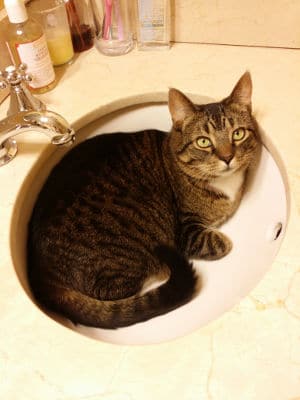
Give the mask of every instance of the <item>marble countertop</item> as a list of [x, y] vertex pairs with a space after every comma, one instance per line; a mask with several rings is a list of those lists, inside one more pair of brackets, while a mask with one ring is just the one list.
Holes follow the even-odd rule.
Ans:
[[[300, 400], [300, 217], [300, 52], [296, 50], [185, 44], [177, 44], [168, 52], [133, 52], [125, 56], [112, 58], [100, 55], [95, 48], [82, 54], [69, 67], [58, 70], [59, 83], [53, 91], [40, 96], [50, 110], [60, 113], [77, 128], [111, 111], [139, 102], [167, 100], [168, 87], [175, 87], [186, 93], [197, 94], [218, 99], [225, 97], [245, 70], [251, 71], [254, 87], [253, 102], [256, 118], [279, 152], [287, 172], [291, 195], [291, 211], [285, 238], [276, 259], [265, 276], [252, 292], [231, 310], [212, 323], [184, 337], [162, 344], [143, 346], [119, 346], [93, 340], [64, 327], [43, 314], [30, 300], [21, 286], [14, 269], [10, 247], [10, 223], [17, 194], [26, 176], [38, 158], [42, 157], [50, 146], [41, 136], [26, 134], [18, 136], [19, 152], [14, 161], [0, 169], [0, 275], [0, 398], [8, 400], [151, 400], [155, 399], [196, 400]], [[0, 119], [4, 118], [8, 104], [8, 99], [0, 106]]]

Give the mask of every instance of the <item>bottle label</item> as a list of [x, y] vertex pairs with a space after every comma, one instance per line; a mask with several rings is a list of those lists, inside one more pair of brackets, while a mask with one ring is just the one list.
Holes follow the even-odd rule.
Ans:
[[41, 88], [47, 86], [55, 80], [55, 73], [52, 64], [48, 49], [44, 33], [40, 38], [32, 42], [16, 44], [16, 48], [20, 58], [21, 62], [27, 64], [28, 69], [28, 73], [32, 74], [33, 80], [29, 84], [30, 87], [35, 88]]
[[142, 42], [147, 41], [165, 41], [165, 31], [166, 27], [165, 14], [165, 10], [164, 1], [154, 0], [147, 1], [143, 0], [139, 0], [138, 4], [139, 6], [139, 12], [140, 34], [140, 39]]

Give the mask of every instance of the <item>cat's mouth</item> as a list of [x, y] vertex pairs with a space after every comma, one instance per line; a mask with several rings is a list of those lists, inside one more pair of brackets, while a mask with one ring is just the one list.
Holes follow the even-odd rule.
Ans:
[[231, 164], [224, 166], [222, 170], [219, 172], [218, 177], [222, 177], [226, 178], [238, 172], [243, 170], [244, 168], [245, 167], [238, 165], [240, 166], [234, 165], [236, 164], [230, 165]]
[[220, 176], [228, 176], [235, 172], [239, 169], [236, 165], [229, 163], [231, 164], [228, 164], [224, 165], [222, 169], [220, 171]]
[[231, 167], [228, 166], [225, 170], [222, 171], [222, 175], [229, 175], [235, 172], [236, 170], [235, 168]]

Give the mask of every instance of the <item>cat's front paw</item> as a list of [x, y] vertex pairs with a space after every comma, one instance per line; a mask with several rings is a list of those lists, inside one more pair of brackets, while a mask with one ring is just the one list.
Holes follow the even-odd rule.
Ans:
[[200, 258], [207, 260], [216, 260], [221, 258], [227, 255], [231, 251], [232, 247], [232, 243], [230, 239], [224, 234], [218, 230], [208, 229], [203, 232], [204, 236], [205, 236], [203, 242], [202, 248], [200, 251]]
[[221, 258], [227, 255], [231, 251], [232, 247], [232, 243], [230, 239], [226, 235], [219, 231], [214, 229], [205, 229], [195, 238], [192, 245], [188, 250], [188, 255], [195, 258], [207, 260], [216, 260]]

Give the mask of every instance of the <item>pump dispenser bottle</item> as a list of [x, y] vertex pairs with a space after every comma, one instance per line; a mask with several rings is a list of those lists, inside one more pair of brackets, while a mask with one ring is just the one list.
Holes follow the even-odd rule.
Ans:
[[33, 79], [29, 84], [31, 91], [35, 93], [44, 93], [51, 89], [55, 86], [55, 74], [47, 46], [46, 39], [41, 26], [35, 20], [28, 17], [27, 11], [23, 0], [5, 0], [4, 3], [7, 13], [9, 21], [6, 33], [6, 43], [12, 59], [15, 65], [19, 65], [21, 62], [27, 64], [27, 71], [31, 74]]

